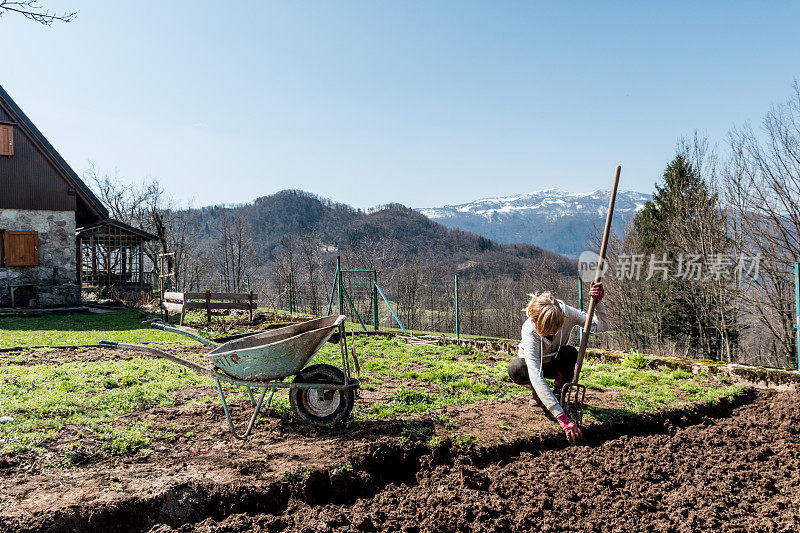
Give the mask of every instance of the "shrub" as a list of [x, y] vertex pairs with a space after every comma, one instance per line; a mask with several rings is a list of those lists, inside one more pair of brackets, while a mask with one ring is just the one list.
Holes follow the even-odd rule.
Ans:
[[622, 362], [623, 365], [636, 369], [642, 369], [648, 366], [648, 362], [644, 355], [644, 354], [633, 349], [631, 349], [630, 354], [625, 357]]

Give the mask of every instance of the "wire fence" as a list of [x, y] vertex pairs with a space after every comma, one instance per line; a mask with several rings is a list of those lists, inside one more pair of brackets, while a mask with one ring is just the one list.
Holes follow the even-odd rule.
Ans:
[[[446, 278], [408, 273], [382, 278], [378, 272], [342, 270], [343, 289], [341, 296], [335, 283], [335, 273], [310, 279], [308, 275], [276, 275], [248, 274], [235, 278], [220, 273], [209, 275], [189, 277], [183, 284], [167, 283], [164, 289], [191, 292], [252, 292], [257, 294], [259, 307], [311, 315], [322, 315], [328, 312], [346, 314], [350, 321], [365, 329], [398, 329], [402, 327], [411, 332], [427, 332], [517, 339], [525, 317], [523, 309], [527, 303], [527, 293], [532, 292], [531, 283], [515, 281], [505, 277], [473, 279], [456, 276]], [[571, 305], [577, 306], [577, 279], [570, 285], [548, 288]]]
[[[330, 313], [342, 313], [358, 329], [403, 329], [413, 333], [442, 333], [454, 335], [519, 339], [529, 293], [550, 290], [567, 304], [577, 308], [584, 308], [588, 304], [587, 285], [581, 284], [577, 276], [571, 279], [562, 277], [545, 280], [530, 278], [517, 280], [506, 277], [486, 277], [442, 276], [435, 273], [411, 269], [401, 270], [388, 274], [371, 271], [342, 271], [341, 279], [344, 290], [339, 295], [335, 272], [316, 272], [276, 274], [251, 273], [235, 277], [220, 273], [190, 276], [179, 286], [168, 286], [168, 290], [199, 292], [252, 292], [257, 294], [259, 308], [318, 316]], [[655, 323], [653, 313], [639, 313], [631, 303], [624, 301], [612, 290], [606, 299], [610, 328], [609, 332], [591, 336], [589, 346], [627, 352], [632, 349], [659, 355], [697, 358], [703, 347], [699, 345], [698, 337], [714, 338], [715, 331], [704, 331], [702, 335], [687, 325], [685, 332], [666, 332]], [[764, 335], [756, 317], [740, 318], [739, 325], [744, 333], [737, 340], [734, 352], [720, 356], [721, 360], [783, 368], [792, 367], [797, 364], [796, 356], [781, 351]], [[786, 306], [794, 323], [797, 306], [790, 303]], [[574, 331], [572, 341], [577, 344], [579, 331]]]

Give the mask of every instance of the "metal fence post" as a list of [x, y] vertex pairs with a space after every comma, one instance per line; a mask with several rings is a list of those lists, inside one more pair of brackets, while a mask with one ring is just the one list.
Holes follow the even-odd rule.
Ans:
[[795, 280], [795, 300], [796, 322], [795, 326], [796, 330], [796, 353], [798, 369], [800, 369], [800, 262], [795, 262], [794, 268]]
[[337, 267], [335, 272], [334, 279], [329, 298], [328, 303], [327, 311], [327, 315], [331, 315], [334, 295], [338, 282], [340, 273], [339, 272], [339, 263], [337, 259]]
[[251, 275], [247, 275], [246, 278], [246, 282], [247, 292], [250, 293], [251, 293], [250, 276]]
[[455, 327], [456, 331], [457, 339], [460, 339], [460, 327], [459, 304], [459, 290], [458, 277], [457, 273], [454, 277], [454, 283], [455, 305]]
[[337, 267], [338, 277], [337, 281], [339, 306], [339, 314], [345, 315], [344, 308], [344, 294], [342, 288], [342, 282], [341, 263], [340, 256], [337, 256]]
[[379, 314], [378, 305], [377, 282], [377, 271], [373, 269], [372, 274], [372, 309], [374, 330], [377, 331], [379, 330]]

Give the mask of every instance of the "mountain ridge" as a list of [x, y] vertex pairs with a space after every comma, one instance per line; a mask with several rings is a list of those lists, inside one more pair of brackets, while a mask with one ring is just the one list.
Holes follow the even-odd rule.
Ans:
[[[553, 252], [575, 258], [584, 250], [590, 248], [591, 236], [596, 225], [603, 226], [611, 191], [600, 189], [591, 192], [571, 193], [554, 187], [536, 191], [506, 196], [482, 198], [471, 202], [435, 207], [415, 208], [420, 213], [444, 226], [474, 233], [504, 244], [521, 243], [532, 244]], [[618, 191], [613, 222], [614, 231], [621, 233], [636, 213], [651, 199], [653, 195], [632, 191]]]
[[529, 244], [501, 244], [484, 237], [460, 230], [448, 228], [412, 209], [398, 204], [389, 204], [367, 212], [299, 190], [283, 190], [271, 195], [256, 198], [252, 203], [233, 206], [208, 206], [192, 210], [198, 241], [211, 245], [220, 233], [219, 227], [226, 219], [240, 218], [258, 237], [252, 243], [253, 257], [259, 258], [255, 266], [262, 267], [272, 263], [283, 253], [286, 237], [297, 242], [310, 239], [319, 244], [320, 254], [328, 264], [339, 253], [345, 253], [362, 268], [397, 269], [410, 262], [420, 262], [448, 273], [457, 273], [469, 276], [506, 275], [515, 278], [546, 263], [548, 269], [563, 275], [574, 272], [574, 261]]

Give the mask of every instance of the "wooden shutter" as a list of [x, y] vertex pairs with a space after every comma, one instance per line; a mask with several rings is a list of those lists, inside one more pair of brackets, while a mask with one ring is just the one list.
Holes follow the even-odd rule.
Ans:
[[14, 154], [13, 135], [13, 126], [10, 125], [0, 124], [0, 156], [11, 156]]
[[4, 231], [3, 246], [4, 266], [35, 266], [39, 264], [38, 233], [34, 231]]

